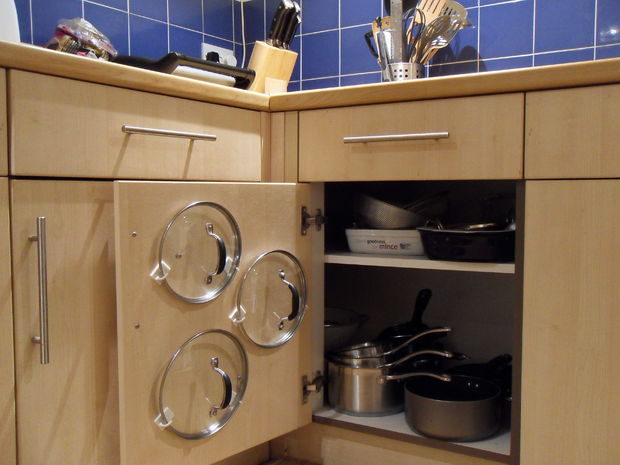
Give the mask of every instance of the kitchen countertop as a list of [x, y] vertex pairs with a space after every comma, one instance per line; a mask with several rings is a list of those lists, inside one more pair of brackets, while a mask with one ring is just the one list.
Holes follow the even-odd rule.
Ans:
[[18, 44], [0, 41], [0, 67], [13, 68], [133, 89], [262, 111], [287, 111], [450, 97], [560, 88], [615, 83], [620, 83], [620, 58], [520, 69], [431, 78], [411, 81], [374, 84], [267, 95], [107, 62], [87, 58], [46, 49], [28, 44]]

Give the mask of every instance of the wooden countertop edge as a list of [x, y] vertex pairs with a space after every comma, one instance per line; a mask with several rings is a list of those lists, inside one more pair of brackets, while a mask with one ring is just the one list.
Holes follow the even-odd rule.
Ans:
[[289, 111], [393, 102], [514, 92], [550, 89], [614, 83], [620, 82], [620, 57], [602, 60], [510, 70], [431, 78], [414, 81], [372, 84], [272, 95], [269, 102], [271, 111]]
[[27, 44], [18, 44], [0, 41], [0, 67], [24, 70], [104, 84], [202, 101], [256, 110], [269, 111], [269, 97], [263, 94], [166, 74], [83, 57], [55, 51]]

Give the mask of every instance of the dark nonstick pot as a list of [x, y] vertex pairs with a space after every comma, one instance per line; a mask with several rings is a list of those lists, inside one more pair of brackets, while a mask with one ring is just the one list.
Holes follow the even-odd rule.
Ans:
[[425, 436], [450, 441], [477, 441], [493, 435], [499, 430], [501, 423], [502, 402], [503, 398], [501, 388], [494, 382], [480, 378], [462, 375], [451, 375], [451, 382], [446, 382], [423, 378], [413, 378], [405, 384], [405, 415], [407, 423], [413, 430]]

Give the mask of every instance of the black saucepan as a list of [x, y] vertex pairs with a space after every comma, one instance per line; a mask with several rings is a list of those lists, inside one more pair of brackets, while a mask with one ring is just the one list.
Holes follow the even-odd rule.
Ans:
[[450, 441], [474, 441], [484, 439], [496, 433], [500, 429], [503, 397], [501, 388], [495, 383], [486, 379], [462, 375], [451, 375], [451, 381], [447, 382], [429, 378], [413, 378], [405, 384], [405, 415], [408, 425], [415, 431], [425, 436]]

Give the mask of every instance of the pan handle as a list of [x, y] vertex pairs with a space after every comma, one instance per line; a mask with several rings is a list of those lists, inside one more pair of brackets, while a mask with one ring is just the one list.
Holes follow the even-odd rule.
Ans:
[[447, 358], [454, 358], [454, 353], [446, 351], [428, 350], [422, 350], [420, 351], [414, 352], [403, 357], [396, 361], [378, 366], [377, 368], [391, 368], [399, 365], [413, 358], [424, 355], [434, 355]]
[[389, 381], [406, 379], [411, 377], [422, 376], [426, 376], [431, 377], [437, 379], [441, 381], [448, 382], [452, 381], [452, 376], [445, 374], [437, 374], [429, 372], [414, 372], [410, 373], [396, 375], [383, 375], [377, 377], [377, 384], [384, 384]]
[[390, 355], [397, 352], [403, 348], [414, 342], [419, 339], [431, 334], [438, 334], [442, 333], [446, 334], [451, 333], [452, 329], [448, 327], [437, 327], [439, 328], [434, 328], [423, 331], [413, 336], [406, 341], [395, 348], [381, 354], [379, 356], [385, 356]]

